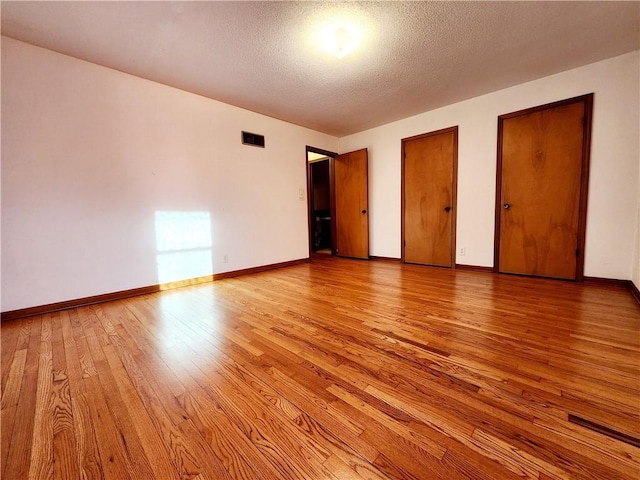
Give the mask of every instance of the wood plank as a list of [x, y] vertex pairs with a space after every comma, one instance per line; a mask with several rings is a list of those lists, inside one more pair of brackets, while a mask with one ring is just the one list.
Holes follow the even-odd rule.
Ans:
[[[2, 326], [2, 478], [126, 478], [257, 479], [301, 478], [426, 479], [531, 479], [635, 480], [640, 469], [640, 448], [623, 440], [640, 438], [640, 308], [625, 288], [597, 283], [582, 284], [443, 269], [391, 262], [316, 258], [307, 264], [14, 321]], [[589, 421], [573, 424], [575, 416]]]
[[207, 440], [212, 449], [222, 461], [226, 469], [234, 479], [274, 478], [279, 477], [279, 472], [261, 455], [259, 450], [223, 412], [222, 408], [208, 397], [202, 389], [193, 393], [187, 392], [178, 399], [193, 420], [198, 430]]
[[[224, 469], [215, 455], [211, 455], [202, 436], [196, 434], [195, 428], [186, 413], [179, 405], [177, 399], [165, 383], [156, 380], [151, 362], [144, 362], [149, 359], [143, 355], [132, 355], [131, 351], [136, 351], [136, 346], [129, 341], [115, 341], [114, 346], [123, 367], [134, 386], [149, 415], [149, 419], [160, 436], [164, 447], [171, 461], [173, 468], [177, 470], [180, 478], [187, 478], [201, 474], [205, 467], [209, 467], [215, 478], [222, 480], [229, 477], [228, 472]], [[165, 371], [165, 378], [168, 382], [171, 376]], [[126, 339], [127, 335], [120, 329], [124, 333], [119, 338]], [[180, 388], [180, 393], [184, 393], [184, 388]]]
[[69, 377], [67, 371], [61, 318], [64, 314], [56, 313], [51, 315], [51, 329], [53, 381], [52, 403], [53, 409], [53, 442], [54, 478], [66, 478], [73, 479], [80, 478], [80, 471], [78, 461], [73, 418], [72, 402]]
[[[36, 405], [36, 396], [38, 388], [38, 372], [40, 355], [41, 331], [41, 317], [33, 317], [29, 334], [27, 352], [27, 358], [24, 370], [24, 374], [14, 417], [13, 431], [8, 442], [8, 451], [3, 453], [2, 457], [6, 459], [3, 465], [3, 478], [27, 478], [29, 473]], [[3, 423], [3, 431], [5, 427]]]
[[69, 382], [69, 392], [72, 400], [71, 404], [72, 410], [73, 429], [75, 440], [75, 455], [78, 468], [78, 478], [103, 478], [100, 462], [100, 457], [97, 445], [96, 435], [91, 420], [83, 379], [83, 369], [76, 345], [71, 319], [71, 312], [60, 313], [63, 344]]
[[1, 408], [4, 410], [6, 408], [16, 406], [17, 404], [23, 377], [27, 356], [27, 349], [22, 349], [14, 352], [12, 362], [8, 362], [11, 366], [7, 376], [7, 380], [2, 392], [2, 404]]
[[590, 420], [585, 419], [569, 413], [569, 422], [577, 424], [594, 431], [636, 447], [640, 448], [640, 439], [605, 426], [599, 424]]
[[53, 424], [54, 407], [52, 403], [53, 395], [53, 374], [51, 332], [51, 320], [49, 315], [44, 315], [42, 321], [40, 348], [39, 354], [36, 399], [35, 405], [33, 439], [29, 469], [28, 478], [40, 479], [53, 478], [54, 471], [53, 440], [54, 431]]
[[[0, 361], [1, 381], [0, 385], [3, 393], [6, 389], [6, 382], [8, 378], [8, 373], [12, 363], [11, 359], [17, 349], [18, 336], [22, 326], [18, 324], [5, 323], [0, 325], [0, 336], [2, 339], [3, 348], [0, 352]], [[24, 346], [20, 348], [25, 348]]]

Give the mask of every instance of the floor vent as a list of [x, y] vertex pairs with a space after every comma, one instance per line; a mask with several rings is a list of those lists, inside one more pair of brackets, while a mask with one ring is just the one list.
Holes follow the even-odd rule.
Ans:
[[569, 414], [568, 418], [569, 422], [579, 425], [583, 427], [610, 437], [631, 445], [636, 447], [640, 447], [640, 439], [615, 430], [610, 428], [582, 418], [572, 414]]

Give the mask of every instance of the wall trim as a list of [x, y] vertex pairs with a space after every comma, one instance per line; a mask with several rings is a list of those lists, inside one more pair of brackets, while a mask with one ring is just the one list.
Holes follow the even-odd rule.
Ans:
[[383, 261], [398, 263], [401, 263], [401, 259], [396, 257], [375, 256], [369, 256], [370, 260]]
[[599, 277], [585, 276], [582, 281], [586, 284], [591, 284], [596, 285], [617, 287], [630, 288], [631, 280], [624, 280], [607, 278]]
[[271, 264], [244, 269], [214, 274], [213, 279], [214, 281], [246, 275], [251, 274], [258, 273], [270, 270], [288, 267], [310, 262], [310, 257], [300, 259]]
[[640, 305], [640, 291], [636, 285], [630, 280], [611, 279], [609, 278], [595, 277], [585, 276], [583, 281], [586, 284], [624, 288], [628, 290], [631, 294], [635, 301]]
[[[288, 261], [193, 278], [179, 281], [153, 285], [65, 301], [4, 312], [0, 313], [0, 321], [4, 322], [37, 315], [48, 314], [64, 310], [156, 293], [163, 291], [206, 283], [251, 274], [308, 263], [312, 260], [308, 257], [295, 260]], [[585, 276], [583, 282], [587, 284], [606, 286], [622, 287], [629, 290], [636, 302], [640, 305], [640, 289], [630, 280], [624, 280]], [[493, 267], [460, 264], [456, 264], [454, 269], [479, 272], [494, 273]], [[370, 256], [371, 260], [401, 263], [400, 259], [391, 257]]]
[[482, 266], [474, 265], [459, 264], [455, 263], [455, 268], [459, 270], [463, 270], [481, 272], [490, 273], [494, 273], [494, 271], [493, 267]]
[[632, 295], [638, 304], [640, 305], [640, 291], [636, 285], [631, 281], [629, 281], [629, 289]]
[[151, 294], [162, 291], [196, 285], [229, 278], [297, 265], [310, 262], [309, 257], [300, 259], [255, 267], [171, 282], [108, 293], [48, 304], [9, 311], [0, 313], [0, 321], [4, 322], [37, 315], [49, 314], [60, 311], [139, 296]]

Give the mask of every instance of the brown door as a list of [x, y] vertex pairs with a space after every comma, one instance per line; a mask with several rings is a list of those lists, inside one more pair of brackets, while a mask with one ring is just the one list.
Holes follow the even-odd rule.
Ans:
[[336, 254], [343, 257], [369, 258], [368, 215], [368, 161], [367, 148], [335, 157], [335, 189], [336, 215]]
[[581, 279], [583, 268], [583, 251], [588, 169], [588, 159], [592, 95], [580, 97], [499, 117], [498, 173], [496, 261], [499, 272], [568, 279]]
[[455, 213], [457, 153], [457, 126], [447, 129], [403, 140], [402, 145], [403, 229], [403, 258], [404, 262], [450, 267], [454, 265]]

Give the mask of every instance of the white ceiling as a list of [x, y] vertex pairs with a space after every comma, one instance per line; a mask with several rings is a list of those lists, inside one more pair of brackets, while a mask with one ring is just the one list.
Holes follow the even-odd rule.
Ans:
[[[349, 2], [55, 2], [1, 1], [3, 35], [330, 134], [342, 136], [466, 99], [634, 50], [640, 49], [640, 2]], [[321, 50], [312, 40], [318, 29], [331, 24], [360, 28], [361, 44], [352, 54], [340, 59]]]

